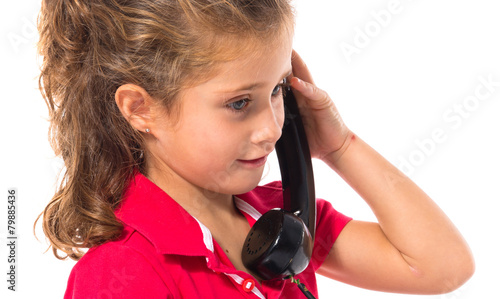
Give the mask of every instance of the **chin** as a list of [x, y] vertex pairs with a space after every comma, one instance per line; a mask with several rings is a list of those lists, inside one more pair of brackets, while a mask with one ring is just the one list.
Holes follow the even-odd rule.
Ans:
[[250, 178], [245, 179], [247, 180], [241, 180], [237, 182], [234, 183], [230, 188], [230, 194], [236, 195], [237, 194], [243, 194], [248, 192], [252, 190], [256, 187], [257, 187], [261, 180], [260, 176], [258, 179]]
[[255, 188], [261, 182], [262, 176], [262, 172], [246, 173], [227, 175], [216, 177], [209, 185], [204, 188], [207, 192], [211, 193], [230, 194], [230, 195], [247, 193]]

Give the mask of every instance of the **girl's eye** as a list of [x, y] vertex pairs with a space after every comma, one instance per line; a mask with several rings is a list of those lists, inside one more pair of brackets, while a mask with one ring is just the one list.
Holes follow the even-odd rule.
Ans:
[[247, 106], [250, 101], [249, 99], [243, 99], [227, 104], [227, 106], [228, 108], [235, 112], [242, 112], [246, 106]]
[[277, 96], [281, 90], [282, 88], [282, 84], [277, 84], [279, 85], [276, 85], [272, 92], [272, 96]]
[[284, 96], [286, 89], [287, 86], [289, 85], [286, 78], [280, 83], [281, 84], [276, 85], [272, 92], [272, 96], [275, 97], [281, 94]]

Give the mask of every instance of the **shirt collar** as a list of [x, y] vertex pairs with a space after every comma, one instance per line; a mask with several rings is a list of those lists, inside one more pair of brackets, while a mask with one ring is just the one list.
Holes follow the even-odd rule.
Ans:
[[[209, 257], [213, 256], [214, 249], [213, 238], [208, 228], [191, 215], [171, 197], [142, 174], [138, 172], [130, 181], [124, 193], [122, 202], [115, 213], [118, 219], [143, 235], [154, 245], [159, 254], [174, 254], [190, 256], [204, 256]], [[266, 186], [264, 190], [257, 192], [252, 191], [235, 196], [235, 203], [237, 207], [247, 218], [252, 226], [264, 212], [276, 207], [282, 207], [281, 184], [277, 182]], [[266, 200], [262, 201], [263, 195]]]
[[123, 199], [121, 204], [115, 213], [118, 219], [143, 235], [152, 243], [160, 254], [179, 254], [191, 256], [208, 256], [213, 249], [212, 236], [208, 236], [209, 230], [192, 216], [165, 192], [140, 173], [137, 173], [131, 180], [124, 194]]

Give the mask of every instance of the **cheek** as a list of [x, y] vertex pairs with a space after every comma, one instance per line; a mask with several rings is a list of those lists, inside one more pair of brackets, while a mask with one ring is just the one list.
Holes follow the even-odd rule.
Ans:
[[211, 192], [233, 194], [242, 193], [251, 189], [248, 185], [248, 176], [242, 177], [239, 173], [236, 160], [245, 157], [245, 145], [242, 134], [238, 134], [238, 128], [234, 126], [229, 128], [218, 126], [216, 130], [200, 130], [197, 134], [198, 141], [192, 143], [189, 152], [189, 156], [193, 157], [185, 174], [195, 184]]
[[284, 105], [283, 99], [281, 98], [273, 104], [273, 106], [275, 117], [277, 123], [280, 127], [281, 128], [283, 127], [285, 118]]
[[203, 121], [194, 119], [189, 123], [188, 127], [182, 134], [186, 139], [178, 149], [187, 153], [201, 163], [199, 166], [206, 165], [212, 166], [215, 168], [225, 168], [234, 159], [238, 159], [238, 153], [242, 151], [242, 141], [243, 133], [233, 124], [228, 124], [212, 119], [206, 118]]

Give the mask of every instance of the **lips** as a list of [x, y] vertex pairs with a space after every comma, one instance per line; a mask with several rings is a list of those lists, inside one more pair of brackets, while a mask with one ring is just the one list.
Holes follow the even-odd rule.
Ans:
[[236, 160], [245, 166], [253, 168], [258, 167], [259, 167], [265, 164], [267, 160], [267, 156], [269, 155], [266, 155], [259, 158], [250, 160]]

